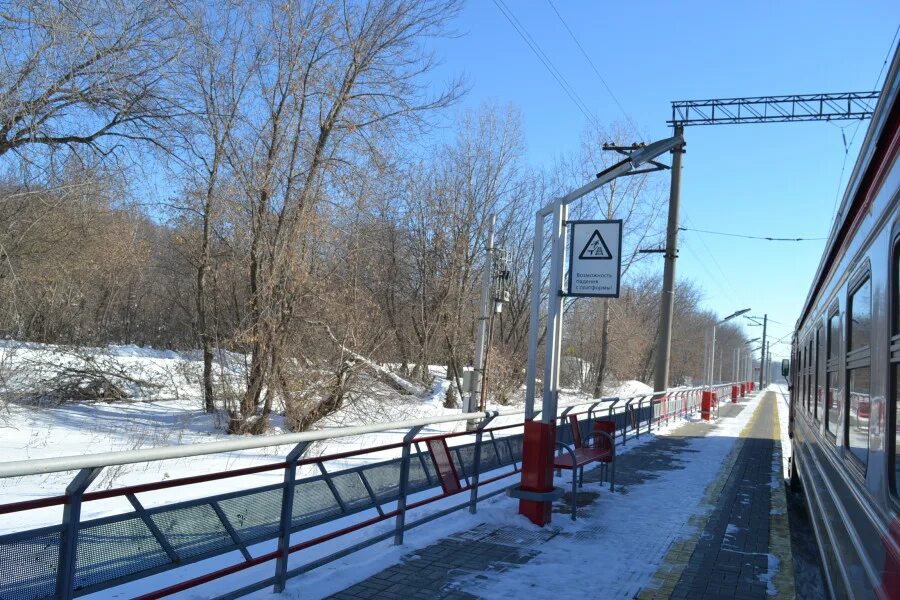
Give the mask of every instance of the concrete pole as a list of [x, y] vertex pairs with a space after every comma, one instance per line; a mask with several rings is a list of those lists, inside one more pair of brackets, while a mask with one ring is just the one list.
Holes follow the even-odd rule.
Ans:
[[537, 351], [539, 335], [539, 322], [541, 302], [541, 284], [544, 218], [542, 213], [538, 211], [535, 218], [535, 225], [533, 249], [532, 282], [532, 300], [529, 331], [529, 346], [526, 376], [526, 389], [525, 420], [533, 420], [535, 413], [535, 399], [537, 368]]
[[760, 390], [764, 389], [763, 388], [764, 372], [764, 365], [767, 359], [766, 348], [767, 340], [766, 342], [767, 319], [767, 314], [764, 314], [764, 318], [761, 349], [760, 371], [759, 384]]
[[561, 202], [556, 202], [553, 213], [552, 231], [550, 235], [551, 249], [550, 276], [548, 286], [547, 332], [545, 342], [547, 348], [544, 367], [542, 412], [540, 421], [544, 423], [555, 423], [558, 400], [560, 353], [562, 337], [563, 315], [563, 297], [561, 293], [563, 288], [565, 245], [565, 222], [567, 215], [567, 206]]
[[[483, 376], [485, 350], [487, 335], [487, 327], [493, 306], [493, 301], [491, 291], [493, 279], [494, 230], [496, 218], [492, 213], [489, 220], [488, 233], [482, 277], [481, 314], [478, 319], [478, 325], [476, 334], [475, 359], [473, 368], [472, 385], [466, 406], [466, 412], [475, 412], [479, 410], [481, 383]], [[473, 421], [468, 421], [469, 429], [478, 425]]]
[[702, 380], [701, 385], [705, 385], [708, 380], [709, 358], [709, 343], [710, 337], [708, 333], [705, 333], [704, 340], [704, 351], [703, 355], [704, 363], [704, 369], [702, 373]]
[[[674, 311], [675, 284], [677, 249], [677, 239], [679, 223], [680, 188], [682, 164], [683, 144], [672, 150], [673, 154], [672, 166], [664, 269], [656, 359], [654, 375], [654, 391], [666, 391], [668, 384], [673, 317]], [[683, 127], [677, 124], [674, 129], [674, 136], [683, 135]]]

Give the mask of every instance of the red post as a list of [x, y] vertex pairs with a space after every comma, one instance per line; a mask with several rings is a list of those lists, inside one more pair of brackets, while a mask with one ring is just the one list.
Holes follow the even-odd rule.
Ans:
[[[522, 474], [521, 487], [522, 491], [541, 492], [549, 492], [553, 490], [553, 460], [556, 437], [556, 423], [544, 423], [536, 421], [526, 421], [524, 429]], [[551, 523], [551, 513], [552, 503], [526, 500], [520, 500], [519, 507], [519, 513], [525, 516], [539, 527]]]
[[732, 385], [731, 388], [731, 399], [732, 403], [737, 403], [738, 399], [738, 393], [739, 389], [737, 385]]
[[704, 420], [710, 420], [711, 416], [712, 400], [712, 391], [704, 390], [701, 396], [701, 418]]

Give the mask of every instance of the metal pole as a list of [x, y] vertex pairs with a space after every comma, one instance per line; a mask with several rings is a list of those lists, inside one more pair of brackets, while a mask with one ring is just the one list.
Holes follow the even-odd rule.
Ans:
[[401, 468], [399, 486], [399, 495], [397, 503], [397, 513], [395, 525], [394, 542], [395, 545], [402, 545], [404, 536], [406, 507], [408, 491], [408, 485], [410, 466], [411, 444], [412, 440], [421, 430], [423, 426], [417, 426], [410, 429], [404, 436], [401, 463]]
[[56, 599], [69, 600], [73, 599], [76, 574], [78, 537], [82, 499], [84, 492], [102, 471], [102, 467], [81, 469], [66, 489], [66, 502], [64, 507], [57, 562]]
[[710, 351], [709, 356], [709, 371], [708, 386], [711, 388], [713, 384], [714, 367], [715, 363], [714, 358], [716, 338], [716, 325], [714, 324], [712, 328], [711, 341]]
[[736, 368], [735, 366], [736, 374], [735, 381], [743, 381], [743, 375], [744, 367], [741, 361], [741, 348], [739, 345], [736, 349]]
[[475, 514], [477, 510], [478, 493], [481, 458], [481, 449], [484, 428], [497, 416], [489, 413], [477, 426], [477, 430], [474, 450], [473, 465], [474, 471], [470, 478], [471, 484], [469, 507], [469, 512]]
[[535, 413], [534, 409], [537, 369], [537, 350], [539, 335], [538, 331], [540, 314], [541, 282], [543, 243], [543, 226], [544, 216], [539, 210], [535, 217], [535, 224], [533, 250], [531, 315], [529, 329], [529, 343], [526, 382], [525, 420], [532, 420]]
[[543, 400], [541, 418], [542, 423], [552, 423], [556, 420], [559, 376], [559, 352], [562, 334], [563, 298], [561, 294], [564, 271], [563, 266], [565, 235], [564, 219], [567, 211], [562, 202], [556, 202], [553, 209], [553, 221], [551, 233], [551, 266], [548, 290], [548, 306], [546, 344], [543, 385]]
[[276, 561], [276, 567], [275, 582], [273, 588], [274, 593], [282, 593], [286, 584], [288, 563], [290, 551], [290, 538], [293, 521], [293, 510], [297, 462], [312, 442], [301, 442], [287, 455], [283, 489], [280, 519], [280, 529], [278, 541], [278, 557]]
[[761, 351], [760, 370], [759, 382], [760, 392], [763, 388], [764, 372], [764, 366], [767, 355], [766, 357], [766, 344], [767, 314], [764, 314], [763, 330], [762, 337]]
[[[488, 234], [482, 278], [481, 311], [478, 321], [478, 326], [476, 335], [475, 356], [471, 383], [472, 387], [469, 394], [468, 403], [466, 407], [466, 412], [474, 412], [479, 410], [480, 400], [481, 381], [483, 376], [485, 349], [487, 334], [487, 324], [492, 312], [493, 303], [491, 293], [493, 274], [494, 232], [496, 218], [493, 213], [489, 219]], [[470, 421], [466, 424], [468, 429], [474, 429], [478, 424], [474, 421]]]
[[[654, 375], [654, 391], [665, 391], [668, 387], [668, 381], [673, 319], [674, 313], [675, 280], [679, 218], [680, 186], [684, 143], [672, 148], [673, 158], [671, 172], [671, 180], [663, 281], [656, 361]], [[683, 133], [683, 127], [677, 124], [674, 128], [674, 137], [680, 137]]]

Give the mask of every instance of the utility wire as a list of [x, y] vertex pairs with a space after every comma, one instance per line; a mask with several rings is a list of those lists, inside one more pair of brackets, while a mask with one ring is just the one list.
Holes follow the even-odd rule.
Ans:
[[547, 0], [549, 4], [568, 33], [584, 57], [590, 65], [594, 73], [634, 130], [634, 133], [640, 137], [640, 133], [636, 125], [627, 112], [601, 74], [599, 70], [571, 29], [568, 24], [554, 4], [552, 0]]
[[[700, 243], [706, 251], [708, 256], [718, 270], [721, 275], [723, 280], [727, 285], [729, 290], [737, 289], [730, 280], [729, 276], [721, 266], [716, 258], [716, 254], [712, 251], [702, 238], [697, 238]], [[685, 221], [693, 225], [694, 223], [689, 216], [685, 215]], [[728, 295], [732, 302], [737, 303], [737, 299], [729, 293]]]
[[[837, 215], [838, 203], [843, 185], [843, 179], [849, 154], [849, 150], [852, 146], [862, 123], [862, 119], [857, 123], [848, 145], [842, 128], [842, 137], [844, 142], [845, 154], [839, 179], [832, 212], [832, 221]], [[887, 53], [877, 77], [873, 89], [877, 89], [883, 73], [888, 64], [898, 36], [900, 33], [900, 25], [898, 25]]]
[[553, 77], [589, 122], [599, 129], [599, 122], [575, 90], [540, 47], [524, 26], [515, 16], [511, 10], [502, 0], [493, 0], [494, 4], [520, 36], [539, 60]]
[[731, 301], [737, 304], [738, 302], [729, 289], [720, 281], [721, 277], [714, 275], [704, 261], [692, 248], [690, 244], [683, 242], [682, 243], [679, 249], [684, 249], [692, 256], [700, 267], [708, 276], [712, 282], [720, 291], [725, 296]]
[[792, 238], [761, 236], [756, 236], [714, 231], [691, 228], [680, 226], [679, 231], [686, 231], [739, 238], [759, 240], [770, 241], [787, 241], [791, 242], [812, 241], [817, 241], [826, 240], [826, 237], [808, 238]]

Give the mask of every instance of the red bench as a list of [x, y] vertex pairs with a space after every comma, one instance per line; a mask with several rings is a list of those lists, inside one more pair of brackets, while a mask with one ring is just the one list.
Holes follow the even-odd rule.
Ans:
[[583, 486], [584, 467], [593, 462], [600, 462], [602, 467], [601, 476], [601, 483], [608, 472], [608, 465], [612, 463], [612, 474], [610, 480], [610, 490], [614, 492], [615, 470], [615, 441], [613, 436], [603, 431], [595, 431], [588, 435], [588, 441], [594, 437], [594, 446], [584, 446], [576, 414], [568, 416], [573, 438], [573, 448], [557, 441], [559, 452], [554, 461], [554, 468], [558, 470], [563, 469], [572, 470], [572, 519], [575, 520], [577, 482], [578, 486]]

